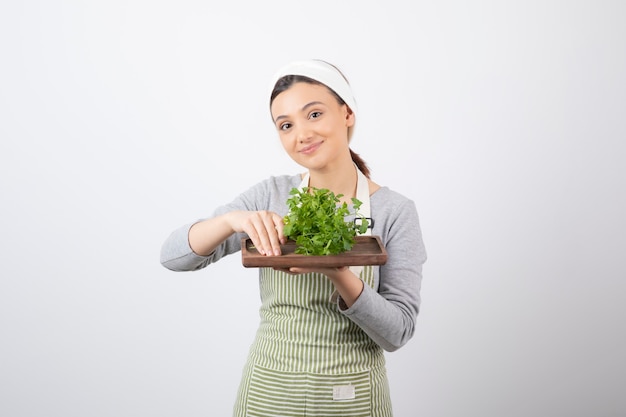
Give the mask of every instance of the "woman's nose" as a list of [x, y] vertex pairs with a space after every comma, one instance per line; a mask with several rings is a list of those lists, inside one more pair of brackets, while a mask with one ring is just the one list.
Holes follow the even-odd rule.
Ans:
[[312, 137], [312, 133], [310, 129], [303, 127], [301, 127], [297, 132], [297, 139], [299, 143], [304, 143], [310, 141]]

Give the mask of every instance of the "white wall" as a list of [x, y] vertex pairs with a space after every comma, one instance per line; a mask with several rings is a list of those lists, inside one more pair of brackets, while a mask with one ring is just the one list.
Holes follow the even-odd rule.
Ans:
[[283, 152], [271, 125], [267, 105], [268, 81], [277, 67], [295, 58], [322, 58], [339, 65], [352, 82], [361, 112], [353, 147], [371, 164], [374, 179], [411, 197], [417, 202], [428, 252], [417, 333], [407, 346], [387, 357], [397, 417], [517, 416], [626, 416], [626, 374], [624, 322], [626, 206], [625, 136], [626, 6], [619, 1], [396, 1], [241, 2], [116, 0], [100, 1], [24, 0], [0, 4], [0, 228], [2, 235], [0, 297], [0, 416], [229, 416], [242, 366], [257, 324], [258, 297], [255, 270], [244, 269], [236, 255], [200, 272], [174, 274], [159, 265], [160, 244], [175, 227], [210, 213], [213, 208], [267, 175], [300, 172]]

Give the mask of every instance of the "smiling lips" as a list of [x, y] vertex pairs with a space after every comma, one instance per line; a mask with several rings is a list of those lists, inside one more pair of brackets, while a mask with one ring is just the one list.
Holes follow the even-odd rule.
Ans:
[[321, 146], [322, 142], [321, 141], [316, 143], [315, 143], [305, 147], [300, 150], [299, 153], [305, 154], [310, 154], [314, 152]]

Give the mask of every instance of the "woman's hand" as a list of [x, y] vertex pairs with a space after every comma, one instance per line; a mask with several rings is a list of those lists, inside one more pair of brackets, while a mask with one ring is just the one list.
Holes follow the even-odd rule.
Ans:
[[195, 253], [202, 256], [208, 256], [226, 239], [235, 232], [248, 234], [252, 242], [260, 253], [264, 255], [281, 255], [280, 244], [286, 242], [286, 238], [283, 234], [283, 224], [282, 217], [276, 213], [267, 211], [233, 211], [223, 215], [201, 221], [193, 225], [190, 229], [188, 238], [190, 246]]
[[281, 255], [281, 250], [280, 245], [286, 243], [286, 238], [283, 234], [283, 228], [284, 226], [282, 216], [270, 211], [236, 211], [228, 214], [227, 219], [233, 231], [246, 233], [259, 253], [268, 256], [277, 256]]
[[364, 285], [363, 281], [352, 272], [348, 267], [344, 266], [345, 267], [309, 268], [298, 267], [282, 268], [273, 268], [294, 275], [315, 272], [326, 275], [333, 283], [337, 291], [340, 295], [347, 307], [349, 307], [353, 305], [359, 297], [363, 290]]
[[346, 266], [341, 267], [316, 267], [312, 268], [300, 267], [278, 268], [273, 268], [293, 275], [304, 274], [314, 272], [323, 274], [327, 276], [333, 281], [337, 279], [347, 271], [350, 269]]

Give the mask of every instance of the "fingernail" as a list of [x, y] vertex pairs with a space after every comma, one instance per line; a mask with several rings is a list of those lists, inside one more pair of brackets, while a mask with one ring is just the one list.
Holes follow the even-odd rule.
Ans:
[[274, 255], [276, 256], [280, 256], [281, 252], [280, 254], [280, 250], [276, 249], [274, 251]]

